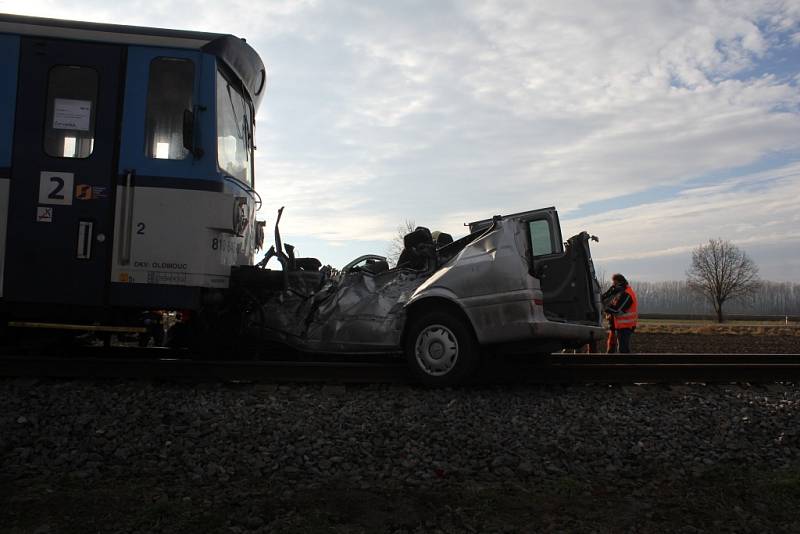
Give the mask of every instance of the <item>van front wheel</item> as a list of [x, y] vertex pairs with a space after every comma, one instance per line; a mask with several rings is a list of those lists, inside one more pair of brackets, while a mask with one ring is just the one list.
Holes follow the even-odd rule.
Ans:
[[479, 362], [479, 349], [477, 341], [469, 325], [461, 318], [442, 310], [432, 310], [424, 313], [412, 321], [405, 342], [405, 353], [406, 361], [414, 378], [425, 385], [433, 387], [445, 387], [460, 384], [471, 378]]

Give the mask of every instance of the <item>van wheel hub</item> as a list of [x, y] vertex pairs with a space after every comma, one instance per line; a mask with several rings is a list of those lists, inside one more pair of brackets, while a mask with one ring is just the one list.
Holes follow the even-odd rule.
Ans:
[[446, 374], [452, 370], [458, 359], [458, 342], [453, 332], [443, 325], [436, 324], [428, 326], [418, 333], [415, 345], [415, 356], [421, 370], [432, 376], [440, 376]]

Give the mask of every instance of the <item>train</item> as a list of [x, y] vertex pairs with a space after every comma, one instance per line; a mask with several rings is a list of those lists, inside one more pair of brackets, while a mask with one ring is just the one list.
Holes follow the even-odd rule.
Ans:
[[254, 218], [261, 201], [254, 182], [255, 117], [267, 85], [267, 71], [258, 53], [242, 38], [226, 34], [60, 20], [2, 14], [0, 20], [0, 314], [4, 328], [23, 327], [109, 332], [144, 332], [143, 316], [158, 310], [182, 310], [185, 315], [211, 308], [226, 297], [233, 267], [251, 265], [263, 241], [263, 226]]

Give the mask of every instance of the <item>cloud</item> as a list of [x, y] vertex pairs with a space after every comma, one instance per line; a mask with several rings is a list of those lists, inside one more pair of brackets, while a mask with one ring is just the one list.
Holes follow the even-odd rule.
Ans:
[[672, 256], [685, 253], [712, 238], [721, 237], [745, 248], [751, 245], [800, 248], [800, 235], [796, 230], [800, 222], [800, 213], [797, 209], [797, 200], [800, 196], [800, 163], [794, 163], [781, 168], [728, 179], [714, 185], [684, 189], [669, 198], [581, 218], [567, 218], [562, 224], [575, 232], [582, 228], [600, 237], [600, 243], [593, 247], [593, 257], [600, 262], [623, 263], [627, 261]]
[[[562, 184], [566, 179], [597, 199], [682, 180], [711, 171], [748, 164], [772, 150], [794, 150], [797, 146], [797, 88], [768, 77], [756, 79], [719, 79], [726, 74], [742, 70], [763, 54], [766, 40], [759, 37], [758, 25], [735, 14], [719, 13], [712, 27], [682, 28], [685, 13], [649, 13], [649, 17], [624, 24], [612, 21], [614, 14], [560, 23], [561, 13], [538, 13], [517, 5], [495, 10], [489, 9], [454, 17], [452, 23], [430, 36], [423, 32], [430, 23], [389, 25], [386, 12], [371, 12], [370, 24], [361, 24], [346, 36], [349, 61], [359, 63], [352, 79], [333, 81], [347, 86], [338, 117], [330, 125], [347, 148], [358, 147], [361, 157], [370, 159], [376, 174], [407, 174], [411, 182], [428, 182], [433, 174], [450, 183], [479, 183], [489, 174], [508, 183]], [[688, 15], [698, 25], [709, 19], [704, 11]], [[565, 195], [570, 208], [581, 205], [581, 198]], [[611, 177], [618, 187], [607, 188]]]

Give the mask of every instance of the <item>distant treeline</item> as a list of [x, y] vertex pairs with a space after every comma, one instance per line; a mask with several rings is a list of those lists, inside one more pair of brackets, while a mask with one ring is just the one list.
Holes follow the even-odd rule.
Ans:
[[[713, 314], [713, 308], [702, 296], [689, 290], [685, 281], [640, 282], [630, 281], [638, 297], [640, 313], [689, 314]], [[724, 314], [779, 315], [800, 315], [800, 283], [763, 281], [759, 292], [751, 298], [726, 302], [724, 306]], [[608, 282], [603, 286], [608, 288]]]

